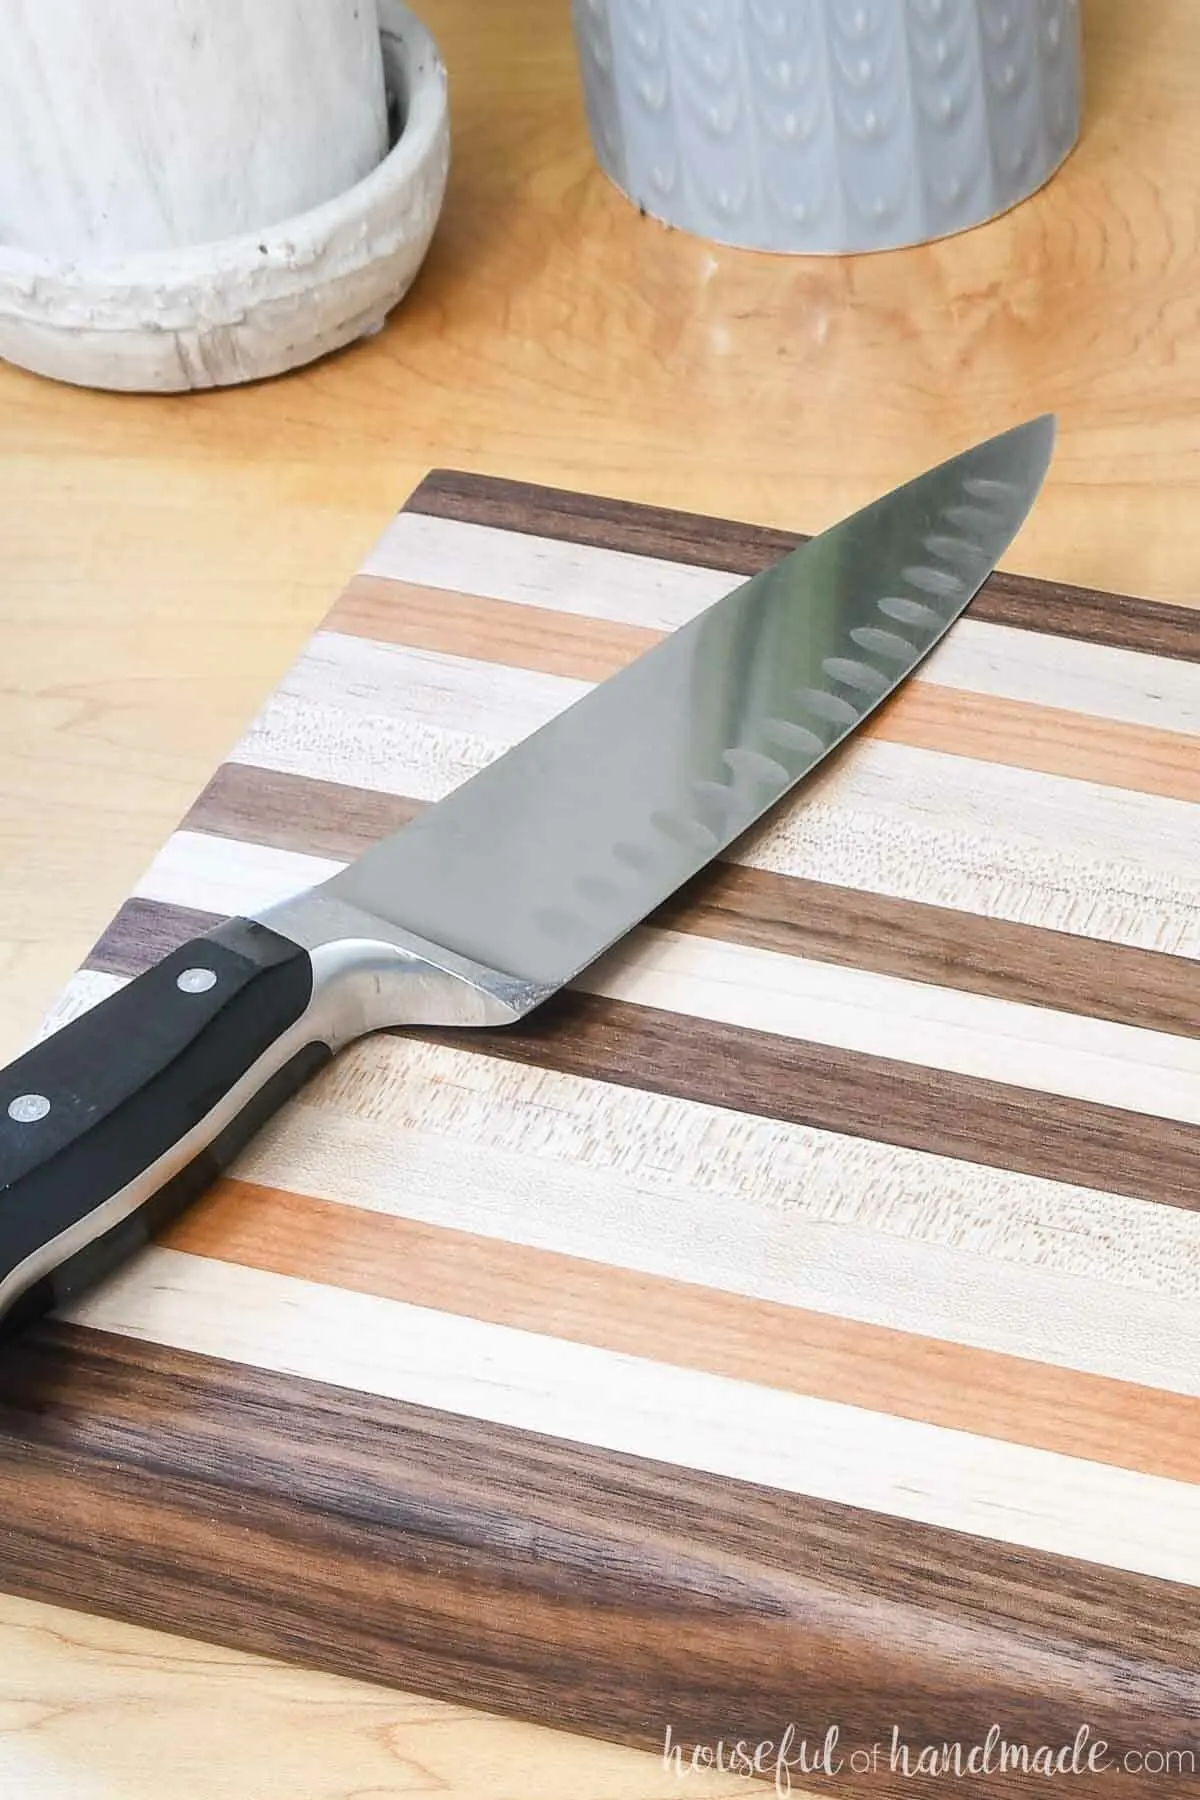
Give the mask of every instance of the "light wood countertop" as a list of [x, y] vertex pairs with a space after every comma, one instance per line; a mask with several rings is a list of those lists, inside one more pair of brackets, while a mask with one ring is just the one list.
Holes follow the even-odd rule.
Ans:
[[[597, 172], [583, 125], [564, 0], [420, 0], [451, 70], [456, 160], [444, 219], [420, 282], [380, 337], [307, 371], [255, 388], [173, 399], [79, 393], [0, 366], [0, 1053], [13, 1054], [390, 515], [429, 465], [450, 465], [812, 530], [986, 433], [1048, 408], [1061, 414], [1061, 445], [1047, 490], [1009, 563], [1038, 575], [1193, 604], [1200, 590], [1200, 124], [1193, 93], [1200, 27], [1195, 0], [1087, 0], [1088, 114], [1081, 148], [1045, 192], [991, 227], [927, 249], [858, 260], [788, 260], [722, 250], [644, 221]], [[8, 1598], [0, 1598], [0, 1790], [36, 1800], [397, 1796], [414, 1793], [623, 1800], [678, 1791], [655, 1759]], [[690, 1793], [742, 1792], [740, 1781], [693, 1779]]]

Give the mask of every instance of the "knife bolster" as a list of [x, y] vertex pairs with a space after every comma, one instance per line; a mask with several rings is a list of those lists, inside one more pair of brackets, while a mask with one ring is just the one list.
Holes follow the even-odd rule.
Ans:
[[340, 877], [264, 910], [258, 920], [310, 951], [316, 978], [314, 1009], [326, 1023], [326, 1040], [334, 1049], [368, 1032], [403, 1025], [491, 1027], [513, 1023], [549, 997], [559, 984], [540, 984], [497, 970], [366, 911], [338, 892]]

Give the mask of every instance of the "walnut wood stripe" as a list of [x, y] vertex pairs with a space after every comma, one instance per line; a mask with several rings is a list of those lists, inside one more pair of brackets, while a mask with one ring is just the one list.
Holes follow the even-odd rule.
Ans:
[[569, 991], [558, 996], [521, 1024], [487, 1036], [487, 1052], [761, 1115], [1189, 1209], [1200, 1206], [1195, 1172], [1200, 1165], [1200, 1128], [917, 1066], [683, 1017]]
[[377, 1396], [824, 1500], [1029, 1549], [1200, 1588], [1200, 1543], [1195, 1534], [1195, 1486], [679, 1367], [611, 1354], [601, 1349], [156, 1246], [68, 1309], [64, 1321]]
[[[866, 737], [1200, 803], [1200, 745], [1190, 736], [984, 694], [960, 692], [917, 679], [910, 681], [860, 729]], [[326, 623], [340, 633], [549, 674], [600, 682], [661, 640], [664, 634], [642, 628], [361, 574], [352, 581]]]
[[[642, 925], [579, 974], [571, 986], [632, 1004], [878, 1056], [1200, 1126], [1200, 1041], [1084, 1019], [1071, 1012], [1013, 1003], [742, 945]], [[175, 834], [138, 885], [134, 897], [227, 915], [253, 915], [343, 871], [341, 862], [184, 831]]]
[[[397, 1034], [380, 1034], [340, 1060], [245, 1151], [237, 1166], [247, 1181], [489, 1239], [499, 1237], [596, 1262], [1085, 1373], [1130, 1385], [1200, 1396], [1200, 1215], [864, 1140], [853, 1140], [486, 1056]], [[126, 983], [127, 977], [85, 970], [76, 975], [46, 1023], [50, 1031]], [[597, 1177], [611, 1188], [612, 1205], [595, 1205]]]
[[181, 828], [255, 844], [349, 861], [409, 822], [425, 803], [386, 792], [352, 788], [338, 783], [234, 763], [221, 764], [182, 822]]
[[[1200, 1165], [1200, 1127], [852, 1051], [805, 1042], [569, 990], [560, 993], [520, 1023], [496, 1031], [418, 1032], [427, 1041], [454, 1042], [459, 1048], [771, 1118], [1187, 1209], [1200, 1207], [1195, 1171]], [[196, 929], [196, 915], [158, 902], [132, 901], [123, 908], [90, 957], [87, 967], [116, 974], [136, 974], [168, 945], [183, 943]]]
[[[829, 761], [796, 804], [782, 806], [732, 852], [732, 861], [1155, 950], [1200, 956], [1200, 914], [1193, 840], [1197, 808], [1185, 802], [878, 741], [858, 740]], [[589, 690], [579, 681], [327, 633], [318, 637], [259, 715], [231, 761], [436, 801]]]
[[[1080, 937], [721, 862], [712, 865], [655, 914], [652, 922], [671, 929], [1094, 1017], [1182, 1035], [1200, 1035], [1200, 962]], [[229, 763], [220, 768], [185, 820], [187, 829], [246, 842], [349, 860], [414, 817], [418, 803], [399, 797]]]
[[139, 974], [185, 943], [221, 922], [217, 915], [194, 908], [161, 905], [135, 899], [126, 903], [95, 947], [85, 966], [103, 973], [124, 976]]
[[1200, 964], [1190, 959], [1106, 943], [976, 915], [722, 863], [703, 873], [656, 912], [655, 925], [1015, 1001], [1182, 1035], [1200, 1035]]
[[[726, 569], [748, 575], [768, 567], [807, 538], [800, 534], [449, 470], [433, 470], [407, 503], [406, 510], [694, 565]], [[971, 618], [1186, 660], [1200, 660], [1200, 614], [1188, 608], [1126, 596], [1120, 597], [997, 571], [970, 605]]]
[[[887, 1737], [895, 1720], [914, 1741], [981, 1740], [997, 1718], [1012, 1739], [1070, 1744], [1082, 1720], [1116, 1746], [1193, 1741], [1200, 1625], [1193, 1593], [1173, 1584], [978, 1539], [369, 1396], [347, 1396], [323, 1385], [68, 1326], [51, 1326], [7, 1348], [0, 1365], [0, 1577], [8, 1591], [102, 1611], [243, 1647], [661, 1750], [666, 1723], [680, 1742], [773, 1736], [792, 1718], [816, 1740], [837, 1720], [846, 1749]], [[835, 1791], [862, 1796], [890, 1789], [846, 1770]], [[1044, 1777], [1014, 1775], [1004, 1787], [1018, 1797], [1043, 1792]], [[1162, 1793], [1157, 1775], [1109, 1790], [1137, 1797]], [[935, 1795], [940, 1783], [905, 1782], [906, 1793]]]
[[[1136, 1386], [1200, 1396], [1200, 1214], [860, 1139], [852, 1139], [501, 1059], [394, 1033], [375, 1036], [339, 1060], [242, 1155], [238, 1171], [249, 1181], [474, 1235], [505, 1238], [571, 1256], [1100, 1376]], [[88, 970], [74, 977], [54, 1018], [59, 1024], [128, 979]]]
[[196, 935], [221, 922], [215, 914], [135, 898], [125, 903], [95, 946], [84, 964], [85, 969], [124, 977], [135, 976]]
[[1200, 1483], [1200, 1399], [1163, 1392], [574, 1257], [228, 1178], [160, 1237], [173, 1249], [685, 1367], [1168, 1478]]

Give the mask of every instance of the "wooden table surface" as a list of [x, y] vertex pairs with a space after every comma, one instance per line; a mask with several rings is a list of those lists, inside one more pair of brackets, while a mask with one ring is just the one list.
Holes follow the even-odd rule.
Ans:
[[[565, 0], [422, 0], [451, 70], [456, 160], [444, 220], [419, 285], [380, 337], [315, 368], [250, 390], [165, 400], [79, 393], [0, 367], [0, 1053], [13, 1054], [393, 510], [430, 465], [451, 465], [813, 530], [972, 439], [1047, 407], [1059, 411], [1063, 436], [1050, 483], [1009, 564], [1047, 577], [1193, 603], [1200, 588], [1200, 215], [1195, 186], [1200, 130], [1192, 89], [1200, 26], [1195, 0], [1086, 0], [1089, 105], [1081, 149], [1047, 191], [993, 226], [928, 249], [859, 260], [791, 261], [720, 250], [641, 220], [594, 169], [576, 89]], [[0, 1597], [0, 1789], [28, 1800], [212, 1796], [555, 1795], [622, 1800], [677, 1791], [653, 1758]], [[691, 1793], [743, 1791], [737, 1778], [694, 1778]]]

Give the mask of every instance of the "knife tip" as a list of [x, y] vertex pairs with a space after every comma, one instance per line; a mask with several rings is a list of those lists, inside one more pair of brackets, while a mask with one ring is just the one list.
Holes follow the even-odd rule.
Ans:
[[1030, 505], [1042, 486], [1055, 450], [1059, 423], [1057, 414], [1048, 411], [1007, 430], [976, 447], [990, 460], [995, 458], [1008, 464], [1012, 471], [1010, 478], [1027, 491]]

